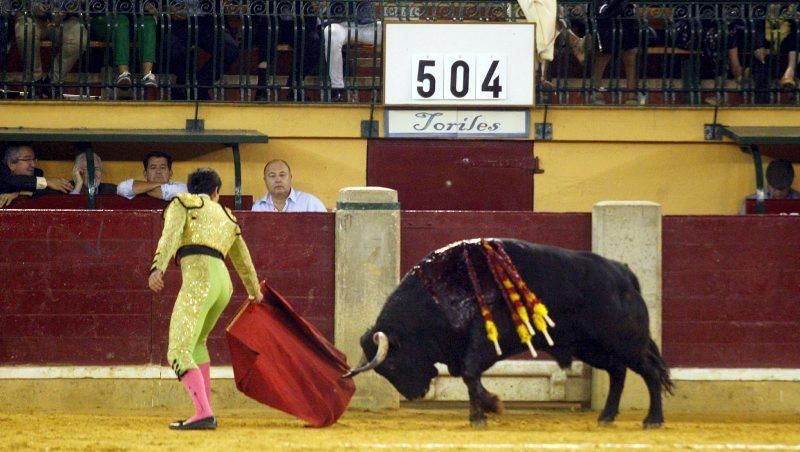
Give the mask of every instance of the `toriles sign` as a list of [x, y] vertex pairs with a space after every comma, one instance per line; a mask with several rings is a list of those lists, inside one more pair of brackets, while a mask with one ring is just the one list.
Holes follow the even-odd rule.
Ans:
[[385, 113], [386, 137], [402, 137], [467, 138], [529, 138], [529, 110], [498, 111], [492, 110], [400, 110], [387, 109]]

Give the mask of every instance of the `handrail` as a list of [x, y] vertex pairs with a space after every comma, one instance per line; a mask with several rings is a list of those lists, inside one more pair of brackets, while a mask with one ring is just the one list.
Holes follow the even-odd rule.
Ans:
[[[16, 44], [8, 58], [0, 58], [0, 97], [61, 98], [127, 100], [263, 102], [295, 102], [308, 103], [344, 101], [374, 105], [381, 98], [383, 65], [380, 25], [386, 21], [498, 21], [509, 22], [526, 20], [516, 2], [504, 1], [241, 0], [89, 0], [58, 3], [47, 0], [15, 0], [0, 3], [0, 18], [9, 29], [18, 24]], [[789, 50], [800, 49], [800, 18], [796, 1], [632, 1], [609, 17], [586, 6], [601, 2], [559, 0], [555, 61], [542, 67], [538, 82], [537, 102], [566, 105], [619, 104], [682, 105], [725, 104], [800, 106], [800, 82], [787, 70]], [[69, 70], [36, 74], [33, 64], [33, 31], [39, 33], [56, 59], [50, 66]], [[344, 88], [333, 87], [335, 42], [330, 32], [334, 25], [349, 28], [341, 57]], [[74, 32], [80, 45], [73, 65], [65, 47], [51, 44], [68, 42], [63, 35]], [[153, 62], [157, 86], [144, 83], [142, 67]], [[125, 67], [131, 68], [131, 80], [118, 82], [118, 74]], [[34, 18], [49, 20], [52, 27], [39, 31]], [[127, 39], [120, 27], [129, 27]], [[609, 59], [605, 72], [599, 69]]]

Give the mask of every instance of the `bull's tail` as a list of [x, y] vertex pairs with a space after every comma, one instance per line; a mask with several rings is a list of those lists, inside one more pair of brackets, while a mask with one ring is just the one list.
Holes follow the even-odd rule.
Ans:
[[659, 351], [658, 347], [652, 339], [649, 339], [649, 342], [647, 352], [647, 359], [652, 367], [657, 370], [657, 375], [659, 383], [664, 391], [671, 395], [673, 394], [674, 384], [671, 379], [669, 370]]

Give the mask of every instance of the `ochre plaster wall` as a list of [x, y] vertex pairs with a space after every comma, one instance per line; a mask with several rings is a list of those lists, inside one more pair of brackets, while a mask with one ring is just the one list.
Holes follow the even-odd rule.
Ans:
[[[545, 172], [535, 176], [534, 204], [536, 212], [589, 212], [594, 202], [605, 200], [647, 200], [661, 203], [664, 214], [736, 214], [744, 196], [755, 191], [752, 158], [730, 142], [708, 142], [703, 139], [703, 125], [713, 121], [713, 108], [619, 107], [609, 108], [555, 107], [548, 110], [547, 121], [553, 124], [554, 141], [538, 141], [533, 148]], [[370, 118], [369, 106], [351, 105], [268, 105], [204, 104], [197, 113], [208, 129], [254, 129], [270, 136], [268, 145], [242, 145], [243, 192], [257, 198], [264, 194], [262, 167], [271, 158], [284, 158], [292, 165], [295, 187], [318, 195], [329, 209], [334, 207], [337, 194], [342, 187], [365, 185], [367, 140], [360, 137], [360, 122]], [[182, 128], [195, 113], [193, 104], [130, 103], [4, 102], [0, 107], [0, 127]], [[795, 125], [800, 123], [800, 109], [772, 108], [731, 108], [718, 111], [718, 122], [727, 125]], [[209, 165], [218, 169], [225, 181], [234, 178], [229, 150], [219, 149], [175, 164], [175, 179], [183, 179], [195, 167]], [[141, 174], [141, 163], [129, 161], [107, 161], [104, 180], [114, 182]], [[70, 163], [43, 160], [40, 165], [50, 174], [65, 176], [69, 175]], [[534, 108], [531, 123], [543, 121], [543, 108]], [[383, 110], [379, 108], [372, 112], [383, 128]], [[232, 183], [223, 186], [223, 194], [232, 194]]]

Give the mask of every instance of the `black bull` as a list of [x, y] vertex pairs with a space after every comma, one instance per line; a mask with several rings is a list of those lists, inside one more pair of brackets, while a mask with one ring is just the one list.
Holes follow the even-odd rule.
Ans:
[[[411, 400], [423, 397], [437, 373], [435, 362], [447, 365], [450, 375], [461, 376], [467, 386], [470, 400], [470, 420], [473, 425], [486, 425], [485, 411], [500, 412], [503, 407], [498, 397], [485, 389], [481, 382], [481, 374], [496, 362], [527, 350], [518, 337], [505, 300], [492, 274], [478, 239], [456, 243], [428, 255], [403, 277], [399, 285], [389, 296], [373, 327], [361, 337], [361, 345], [366, 357], [373, 357], [369, 363], [351, 371], [348, 376], [372, 369], [387, 379], [405, 397]], [[533, 342], [534, 347], [551, 355], [563, 369], [575, 358], [609, 373], [610, 387], [605, 406], [598, 418], [599, 423], [612, 423], [618, 413], [627, 367], [642, 376], [649, 392], [650, 406], [643, 424], [647, 427], [659, 427], [663, 422], [661, 391], [671, 392], [673, 385], [666, 365], [649, 333], [648, 311], [641, 295], [638, 280], [626, 265], [589, 252], [574, 251], [509, 239], [488, 239], [493, 243], [502, 245], [525, 283], [547, 307], [556, 327], [549, 330], [555, 345], [549, 347], [542, 334], [535, 334]], [[498, 356], [493, 345], [488, 339], [474, 288], [468, 273], [467, 260], [471, 261], [487, 306], [497, 326], [503, 356]]]

